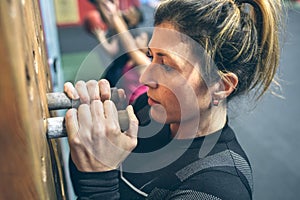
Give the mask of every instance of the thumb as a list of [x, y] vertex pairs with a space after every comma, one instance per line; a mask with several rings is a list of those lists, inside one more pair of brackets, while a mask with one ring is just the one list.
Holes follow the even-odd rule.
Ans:
[[66, 114], [65, 119], [65, 123], [68, 136], [69, 141], [74, 139], [76, 137], [79, 130], [77, 115], [77, 110], [75, 109], [69, 109]]
[[127, 135], [131, 137], [137, 137], [138, 127], [139, 122], [137, 118], [134, 113], [133, 107], [130, 104], [126, 109], [128, 113], [129, 121], [129, 128], [126, 132]]
[[66, 82], [64, 85], [64, 92], [72, 99], [79, 99], [79, 96], [75, 88], [71, 82]]

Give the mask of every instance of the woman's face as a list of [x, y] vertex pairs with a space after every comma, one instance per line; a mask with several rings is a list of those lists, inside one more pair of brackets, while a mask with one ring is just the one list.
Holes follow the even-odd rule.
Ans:
[[199, 60], [192, 51], [194, 50], [191, 46], [186, 37], [177, 32], [174, 26], [169, 23], [163, 23], [160, 25], [155, 27], [153, 33], [152, 37], [149, 43], [149, 48], [148, 55], [152, 58], [152, 62], [145, 70], [140, 79], [141, 82], [149, 87], [148, 94], [148, 102], [151, 107], [151, 111], [150, 112], [153, 119], [159, 122], [171, 124], [174, 123], [182, 123], [194, 120], [200, 115], [202, 116], [209, 110], [211, 99], [211, 95], [204, 80], [201, 77], [199, 70], [200, 61]]

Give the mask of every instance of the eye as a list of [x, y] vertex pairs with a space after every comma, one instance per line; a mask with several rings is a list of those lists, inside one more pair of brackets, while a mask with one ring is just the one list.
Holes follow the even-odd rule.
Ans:
[[170, 71], [174, 69], [172, 67], [168, 65], [163, 64], [161, 65], [165, 71]]
[[153, 60], [153, 56], [151, 54], [149, 50], [148, 50], [146, 54], [146, 55], [150, 60], [151, 62]]

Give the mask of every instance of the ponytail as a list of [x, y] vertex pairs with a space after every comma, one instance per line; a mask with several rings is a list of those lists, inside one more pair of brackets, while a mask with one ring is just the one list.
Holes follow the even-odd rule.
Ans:
[[274, 79], [277, 69], [279, 65], [280, 49], [279, 42], [279, 28], [281, 24], [282, 5], [280, 0], [237, 0], [238, 4], [249, 3], [253, 8], [251, 14], [253, 19], [256, 23], [256, 27], [258, 35], [259, 58], [253, 83], [252, 88], [258, 85], [263, 87], [259, 97], [267, 90]]

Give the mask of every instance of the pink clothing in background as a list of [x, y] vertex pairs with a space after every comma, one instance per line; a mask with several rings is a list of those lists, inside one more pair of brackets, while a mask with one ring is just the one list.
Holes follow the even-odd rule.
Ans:
[[126, 64], [123, 69], [122, 86], [125, 91], [127, 99], [127, 100], [129, 103], [130, 104], [134, 102], [137, 98], [148, 90], [148, 87], [144, 85], [139, 82], [139, 74], [134, 68], [132, 65]]
[[119, 0], [119, 9], [122, 10], [126, 10], [131, 7], [133, 6], [138, 7], [140, 7], [140, 0]]

